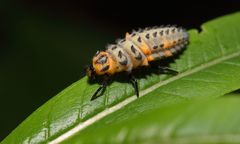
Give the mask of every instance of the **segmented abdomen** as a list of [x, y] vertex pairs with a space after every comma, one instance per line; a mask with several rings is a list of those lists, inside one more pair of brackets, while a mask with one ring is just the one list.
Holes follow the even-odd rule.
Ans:
[[169, 26], [167, 27], [163, 27], [147, 29], [129, 34], [127, 33], [125, 38], [117, 42], [117, 44], [111, 45], [108, 46], [106, 51], [112, 56], [117, 63], [117, 72], [124, 71], [130, 71], [134, 68], [141, 66], [146, 66], [149, 64], [148, 62], [160, 59], [171, 56], [175, 54], [179, 51], [187, 44], [188, 40], [188, 33], [183, 28], [179, 28], [174, 26]]

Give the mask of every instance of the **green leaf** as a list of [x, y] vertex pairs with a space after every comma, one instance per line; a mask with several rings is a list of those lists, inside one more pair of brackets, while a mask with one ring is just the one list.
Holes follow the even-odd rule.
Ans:
[[103, 144], [154, 144], [158, 143], [185, 144], [201, 144], [208, 143], [206, 144], [227, 143], [240, 143], [240, 117], [239, 113], [240, 105], [240, 95], [236, 97], [231, 96], [209, 101], [193, 101], [185, 103], [170, 105], [140, 115], [134, 118], [125, 120], [118, 123], [112, 123], [100, 129], [96, 128], [90, 131], [88, 130], [78, 134], [63, 143], [80, 144], [94, 143]]
[[141, 98], [138, 99], [133, 95], [134, 91], [131, 85], [127, 83], [123, 83], [115, 81], [108, 87], [102, 97], [90, 102], [90, 99], [94, 91], [98, 88], [98, 84], [91, 84], [87, 83], [87, 78], [85, 77], [71, 85], [38, 109], [14, 130], [2, 143], [23, 143], [60, 142], [67, 139], [74, 134], [86, 131], [90, 133], [98, 129], [102, 129], [106, 124], [117, 123], [126, 119], [130, 119], [144, 112], [160, 108], [171, 103], [177, 103], [194, 99], [206, 99], [218, 97], [240, 88], [240, 56], [240, 12], [205, 23], [202, 27], [202, 32], [198, 33], [195, 29], [190, 31], [190, 43], [182, 55], [170, 66], [174, 69], [179, 70], [180, 74], [176, 76], [159, 75], [152, 73], [143, 78], [139, 78], [140, 90]]

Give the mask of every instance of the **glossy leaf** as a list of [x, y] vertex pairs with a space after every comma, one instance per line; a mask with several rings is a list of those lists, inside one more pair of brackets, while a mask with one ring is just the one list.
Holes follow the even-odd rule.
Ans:
[[[106, 124], [120, 122], [125, 119], [130, 119], [142, 112], [158, 108], [173, 103], [195, 99], [207, 99], [221, 96], [227, 93], [240, 88], [240, 56], [240, 13], [236, 13], [231, 15], [216, 19], [207, 23], [202, 26], [202, 30], [199, 34], [196, 30], [190, 30], [190, 43], [182, 55], [170, 66], [182, 73], [176, 76], [159, 75], [154, 73], [149, 73], [139, 78], [139, 82], [141, 91], [141, 98], [137, 99], [133, 96], [134, 90], [130, 84], [118, 81], [113, 82], [106, 90], [104, 95], [93, 101], [89, 101], [93, 93], [98, 88], [98, 84], [89, 84], [86, 77], [85, 77], [71, 85], [38, 109], [13, 131], [2, 143], [21, 143], [60, 142], [63, 140], [68, 140], [70, 136], [76, 133], [81, 133], [82, 128], [74, 132], [72, 130], [84, 126], [89, 133], [93, 129], [101, 129]], [[84, 123], [91, 121], [92, 126], [89, 126]], [[105, 118], [98, 122], [100, 118]]]
[[240, 105], [240, 95], [236, 96], [232, 95], [228, 97], [223, 97], [217, 100], [205, 101], [193, 101], [185, 103], [170, 105], [140, 115], [132, 119], [127, 119], [118, 123], [112, 123], [100, 129], [96, 128], [91, 131], [84, 131], [64, 142], [66, 143], [79, 144], [95, 143], [102, 144], [134, 144], [132, 143], [141, 144], [171, 143], [182, 144], [193, 144], [191, 143], [199, 144], [232, 143], [240, 143], [240, 136], [239, 138], [240, 130], [240, 117], [239, 113]]

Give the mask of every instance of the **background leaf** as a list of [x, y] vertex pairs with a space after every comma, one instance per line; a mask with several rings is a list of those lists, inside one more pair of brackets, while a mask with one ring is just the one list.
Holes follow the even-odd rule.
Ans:
[[236, 143], [240, 143], [239, 133], [240, 135], [240, 117], [239, 113], [240, 103], [240, 95], [235, 94], [227, 97], [221, 98], [217, 100], [205, 101], [192, 101], [190, 102], [166, 106], [147, 113], [142, 114], [132, 119], [127, 119], [118, 123], [111, 123], [106, 126], [89, 131], [85, 131], [76, 135], [64, 143], [77, 143], [79, 144], [84, 143], [92, 143], [105, 144], [110, 143], [119, 144], [138, 143], [136, 144], [175, 143], [179, 144], [198, 143]]
[[[129, 84], [115, 81], [108, 87], [103, 96], [91, 102], [90, 98], [98, 86], [98, 84], [88, 84], [86, 77], [73, 84], [43, 105], [30, 116], [5, 139], [2, 143], [35, 143], [51, 141], [55, 139], [85, 121], [89, 120], [97, 114], [106, 112], [111, 110], [112, 106], [116, 105], [120, 106], [120, 110], [110, 114], [98, 122], [84, 130], [90, 133], [92, 130], [101, 129], [107, 124], [120, 122], [125, 119], [131, 119], [143, 112], [162, 107], [167, 104], [190, 100], [191, 99], [207, 99], [220, 96], [232, 91], [240, 88], [240, 57], [240, 43], [239, 45], [240, 30], [239, 26], [240, 22], [240, 13], [230, 15], [208, 22], [202, 26], [202, 31], [199, 35], [196, 30], [190, 30], [190, 44], [182, 55], [170, 66], [175, 69], [183, 73], [173, 77], [151, 73], [139, 79], [140, 88], [142, 97], [137, 100], [135, 96], [130, 97], [133, 93], [133, 87]], [[124, 104], [127, 104], [133, 102], [123, 108]]]

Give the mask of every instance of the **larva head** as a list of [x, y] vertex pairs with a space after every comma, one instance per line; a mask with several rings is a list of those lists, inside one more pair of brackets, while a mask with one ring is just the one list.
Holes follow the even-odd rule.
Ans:
[[100, 52], [98, 51], [93, 58], [92, 63], [92, 65], [86, 69], [86, 73], [89, 78], [95, 77], [95, 75], [102, 75], [108, 73], [108, 74], [112, 74], [113, 66], [113, 61], [111, 56], [106, 52], [102, 51]]

